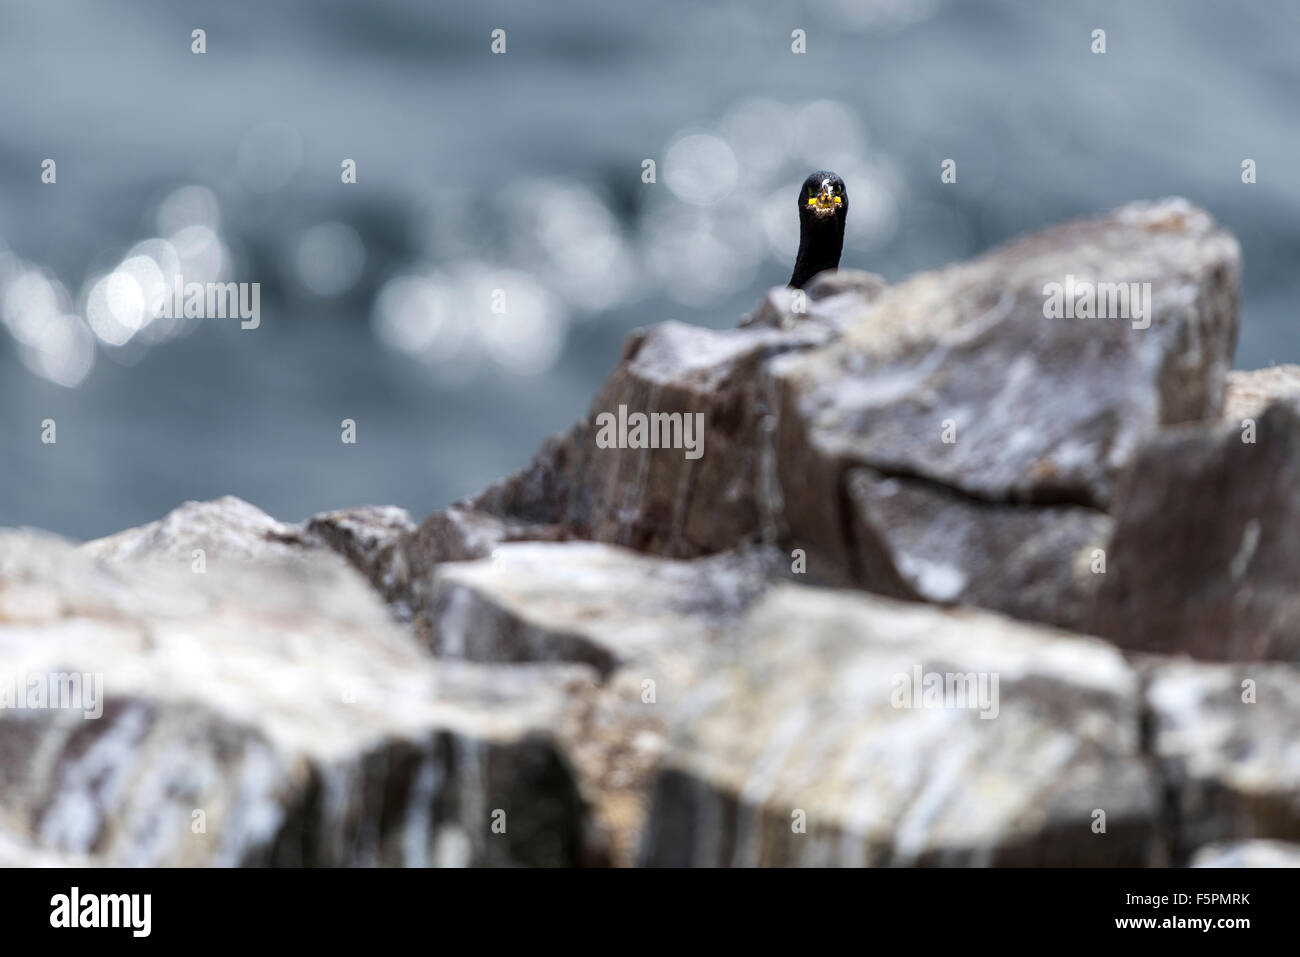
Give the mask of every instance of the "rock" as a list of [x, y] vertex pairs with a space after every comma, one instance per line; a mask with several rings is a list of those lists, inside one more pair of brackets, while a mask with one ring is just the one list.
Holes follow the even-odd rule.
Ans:
[[598, 691], [573, 698], [574, 706], [559, 735], [565, 755], [578, 770], [584, 793], [611, 848], [613, 863], [632, 865], [646, 812], [650, 780], [666, 745], [668, 715], [702, 676], [708, 653], [726, 638], [746, 609], [787, 565], [780, 556], [761, 550], [725, 554], [692, 561], [670, 561], [600, 544], [502, 544], [489, 560], [445, 564], [438, 569], [417, 627], [440, 655], [479, 661], [571, 662], [589, 665], [603, 678]]
[[1266, 406], [1277, 400], [1291, 400], [1300, 399], [1300, 365], [1284, 365], [1249, 371], [1230, 371], [1227, 378], [1223, 419], [1240, 428], [1242, 418], [1259, 416]]
[[869, 469], [851, 469], [846, 480], [854, 552], [850, 554], [855, 580], [870, 582], [873, 591], [911, 600], [975, 605], [1007, 613], [1015, 617], [1068, 627], [1085, 619], [1101, 575], [1093, 571], [1109, 540], [1112, 522], [1104, 513], [1086, 507], [987, 503], [973, 500], [934, 483], [886, 476]]
[[1204, 868], [1300, 868], [1300, 844], [1262, 840], [1232, 842], [1210, 845], [1197, 851], [1189, 866]]
[[879, 298], [887, 289], [888, 283], [877, 274], [855, 269], [826, 270], [818, 274], [805, 287], [809, 300], [820, 301], [851, 293], [859, 300], [873, 301]]
[[887, 288], [886, 280], [875, 274], [851, 270], [830, 270], [819, 273], [802, 291], [786, 287], [774, 287], [768, 290], [756, 311], [742, 319], [741, 328], [757, 326], [791, 330], [811, 320], [838, 332], [861, 315], [861, 307], [879, 298]]
[[1113, 540], [1089, 629], [1131, 649], [1223, 660], [1280, 659], [1300, 662], [1300, 591], [1295, 587], [1300, 563], [1300, 407], [1283, 402], [1270, 405], [1253, 424], [1253, 435], [1234, 424], [1191, 426], [1162, 433], [1143, 445], [1118, 497]]
[[82, 548], [87, 554], [113, 562], [130, 561], [144, 558], [190, 564], [196, 550], [202, 550], [205, 561], [226, 559], [234, 561], [294, 559], [300, 556], [305, 542], [301, 527], [277, 521], [254, 506], [233, 495], [206, 502], [186, 502], [160, 520], [87, 543]]
[[406, 541], [414, 534], [416, 526], [406, 510], [389, 506], [362, 506], [356, 508], [332, 511], [313, 516], [306, 522], [306, 534], [317, 538], [347, 559], [380, 593], [389, 602], [405, 601], [411, 586], [407, 556]]
[[82, 552], [112, 563], [146, 561], [206, 569], [209, 560], [218, 564], [285, 563], [336, 553], [368, 580], [399, 615], [409, 621], [411, 580], [408, 543], [417, 529], [406, 510], [390, 506], [362, 506], [321, 513], [298, 525], [278, 521], [249, 503], [230, 495], [207, 502], [186, 502], [160, 520], [81, 545]]
[[407, 541], [406, 547], [412, 565], [422, 575], [428, 575], [442, 562], [463, 561], [489, 557], [498, 544], [514, 541], [564, 541], [569, 535], [563, 525], [508, 521], [486, 511], [464, 505], [453, 505], [428, 517]]
[[[415, 566], [487, 554], [495, 542], [530, 538], [593, 540], [684, 559], [762, 542], [804, 551], [821, 580], [901, 596], [974, 603], [1052, 624], [1083, 628], [1096, 582], [1076, 571], [1079, 555], [1105, 539], [1114, 486], [1146, 438], [1165, 426], [1219, 417], [1236, 331], [1238, 246], [1203, 210], [1176, 199], [1128, 205], [1099, 218], [1064, 224], [1003, 246], [967, 263], [920, 275], [887, 290], [880, 278], [847, 270], [820, 275], [808, 290], [805, 313], [795, 313], [795, 290], [774, 288], [741, 330], [713, 331], [669, 322], [633, 337], [586, 419], [546, 445], [526, 471], [422, 524]], [[700, 415], [704, 445], [697, 459], [676, 448], [601, 448], [600, 416], [619, 412]], [[1128, 319], [1045, 318], [1046, 289], [1078, 282], [1151, 284], [1149, 308]], [[927, 506], [946, 501], [946, 525], [966, 546], [944, 555], [947, 578], [917, 573], [936, 562]], [[1022, 535], [986, 533], [1009, 517]], [[875, 496], [872, 475], [888, 484]]]
[[[766, 442], [771, 406], [763, 391], [762, 366], [770, 357], [783, 351], [810, 348], [834, 335], [830, 325], [813, 318], [788, 331], [763, 328], [715, 331], [669, 321], [631, 340], [622, 362], [593, 403], [590, 416], [558, 441], [548, 443], [529, 469], [459, 507], [486, 513], [514, 526], [562, 526], [570, 537], [605, 542], [665, 556], [690, 558], [764, 540], [775, 536], [770, 459]], [[602, 415], [608, 414], [617, 425], [624, 412], [678, 417], [659, 421], [666, 426], [666, 448], [599, 447]], [[703, 444], [694, 450], [683, 447], [702, 434]]]
[[566, 544], [519, 543], [499, 546], [490, 560], [443, 564], [430, 582], [431, 595], [419, 604], [427, 610], [417, 626], [439, 656], [478, 661], [566, 661], [586, 663], [606, 675], [621, 664], [674, 644], [692, 649], [738, 616], [763, 590], [781, 559], [765, 552], [729, 553], [694, 561], [670, 562], [599, 544], [573, 542]]
[[1300, 840], [1300, 670], [1287, 665], [1253, 663], [1214, 665], [1163, 659], [1150, 668], [1148, 691], [1152, 746], [1169, 789], [1179, 835], [1178, 856], [1187, 855], [1204, 845], [1242, 839], [1263, 838], [1293, 842]]
[[[1199, 208], [1169, 199], [1063, 225], [888, 289], [879, 277], [846, 269], [817, 276], [802, 296], [774, 288], [739, 329], [716, 331], [670, 322], [634, 335], [584, 420], [545, 443], [529, 468], [415, 524], [401, 508], [362, 505], [286, 524], [235, 498], [183, 505], [159, 521], [76, 548], [46, 535], [0, 531], [0, 864], [107, 865], [1039, 864], [1131, 866], [1276, 859], [1300, 843], [1300, 724], [1296, 520], [1300, 366], [1228, 374], [1236, 323], [1237, 244]], [[1045, 318], [1051, 282], [1150, 282], [1152, 309], [1137, 321]], [[952, 677], [947, 707], [904, 707], [899, 697], [932, 674]], [[669, 447], [641, 447], [623, 427], [635, 415], [662, 415]], [[30, 677], [69, 700], [56, 707], [16, 707]]]
[[[890, 541], [847, 542], [845, 529], [872, 527], [844, 488], [850, 471], [865, 466], [886, 477], [926, 481], [970, 500], [972, 507], [1020, 504], [1106, 510], [1118, 475], [1129, 465], [1140, 442], [1160, 427], [1217, 416], [1236, 333], [1237, 243], [1202, 211], [1180, 200], [1132, 204], [1098, 219], [1068, 223], [1010, 243], [969, 262], [917, 276], [889, 290], [863, 318], [827, 348], [777, 359], [771, 367], [780, 384], [776, 462], [793, 542], [826, 563], [855, 571], [863, 588], [889, 590], [901, 569], [856, 567], [856, 552], [890, 555]], [[1091, 282], [1151, 283], [1149, 328], [1118, 319], [1045, 319], [1046, 288], [1071, 276]], [[1006, 554], [976, 551], [955, 568], [973, 593], [995, 591]], [[1045, 535], [1065, 548], [1044, 560], [1068, 569], [1080, 536], [1070, 531]], [[978, 522], [962, 534], [977, 535]]]
[[[1101, 218], [1067, 223], [1007, 244], [964, 264], [920, 275], [892, 289], [836, 343], [812, 354], [787, 358], [778, 370], [791, 417], [783, 423], [822, 456], [851, 460], [884, 472], [924, 477], [983, 499], [1104, 505], [1139, 439], [1158, 426], [1218, 416], [1236, 334], [1237, 242], [1202, 211], [1181, 200], [1131, 204]], [[1149, 329], [1121, 319], [1045, 319], [1045, 287], [1072, 276], [1092, 282], [1150, 282]], [[944, 418], [955, 421], [955, 441], [941, 441]]]
[[[925, 865], [1150, 865], [1164, 859], [1159, 828], [1160, 786], [1140, 748], [1141, 695], [1137, 675], [1114, 649], [1096, 640], [1072, 637], [978, 612], [940, 610], [845, 593], [778, 585], [749, 615], [736, 642], [737, 653], [720, 660], [680, 706], [671, 749], [656, 779], [641, 863], [654, 866]], [[916, 673], [963, 676], [955, 687], [972, 707], [907, 708], [901, 693]], [[1097, 811], [1105, 811], [1105, 834], [1092, 831]]]
[[[362, 578], [331, 554], [295, 554], [280, 562], [211, 562], [205, 575], [155, 562], [105, 562], [49, 537], [0, 532], [0, 693], [11, 695], [0, 715], [0, 830], [49, 854], [114, 866], [277, 864], [575, 864], [587, 859], [586, 813], [569, 767], [557, 750], [552, 732], [570, 706], [575, 683], [591, 686], [583, 669], [498, 669], [454, 662], [436, 663], [395, 623]], [[175, 543], [157, 532], [152, 544], [163, 554], [182, 554], [194, 542], [211, 541], [236, 551], [245, 544], [218, 529], [210, 540], [199, 508], [194, 529], [176, 528]], [[508, 814], [504, 835], [491, 829], [497, 808]], [[33, 687], [63, 695], [41, 702]]]

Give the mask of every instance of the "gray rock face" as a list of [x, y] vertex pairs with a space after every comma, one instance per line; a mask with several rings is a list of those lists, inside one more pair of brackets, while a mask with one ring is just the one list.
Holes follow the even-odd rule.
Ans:
[[852, 469], [847, 476], [847, 490], [855, 579], [870, 582], [873, 591], [913, 600], [974, 605], [1002, 611], [1015, 617], [1068, 627], [1084, 620], [1102, 575], [1098, 572], [1111, 531], [1111, 520], [1103, 513], [1085, 507], [986, 503], [969, 499], [935, 484], [911, 479], [886, 477], [870, 469]]
[[1234, 424], [1189, 427], [1165, 432], [1142, 446], [1119, 500], [1107, 571], [1099, 591], [1091, 629], [1128, 648], [1224, 660], [1277, 659], [1300, 661], [1300, 593], [1295, 584], [1300, 561], [1300, 407], [1283, 402], [1269, 406], [1248, 431]]
[[[970, 261], [886, 289], [879, 277], [847, 271], [819, 276], [800, 303], [791, 289], [773, 289], [740, 330], [716, 332], [668, 322], [634, 338], [584, 421], [546, 446], [528, 470], [422, 525], [414, 567], [486, 554], [491, 542], [569, 537], [607, 542], [670, 557], [692, 557], [761, 542], [802, 549], [821, 580], [907, 597], [972, 603], [1055, 624], [1083, 627], [1097, 582], [1074, 571], [1081, 549], [1104, 546], [1114, 485], [1144, 439], [1163, 426], [1218, 417], [1236, 332], [1237, 243], [1204, 212], [1182, 200], [1130, 204], [1103, 217], [1066, 224], [1022, 239]], [[601, 448], [599, 416], [620, 411], [701, 416], [704, 449], [697, 459], [676, 448]], [[925, 507], [944, 501], [947, 528], [964, 546], [946, 550], [936, 542]], [[1080, 316], [1047, 318], [1052, 283]], [[1082, 316], [1090, 283], [1106, 319]], [[934, 576], [936, 548], [944, 551], [942, 573]], [[1017, 533], [987, 534], [1005, 524]]]
[[[361, 864], [574, 864], [583, 859], [585, 813], [573, 778], [550, 733], [568, 702], [557, 676], [524, 669], [502, 674], [463, 664], [436, 665], [396, 623], [363, 580], [333, 556], [274, 557], [281, 545], [268, 540], [253, 564], [213, 562], [204, 574], [190, 573], [187, 547], [210, 532], [224, 543], [230, 530], [206, 524], [202, 507], [171, 516], [177, 544], [155, 541], [164, 553], [184, 553], [184, 569], [148, 562], [105, 563], [51, 538], [0, 532], [0, 695], [9, 695], [0, 711], [0, 823], [16, 841], [71, 858], [112, 865]], [[493, 832], [493, 812], [507, 813], [506, 833]]]
[[[0, 864], [620, 865], [991, 864], [1146, 865], [1280, 860], [1300, 841], [1298, 530], [1300, 366], [1227, 374], [1236, 325], [1237, 244], [1196, 207], [1171, 199], [1064, 225], [889, 289], [877, 276], [847, 270], [819, 275], [802, 296], [774, 288], [740, 329], [719, 332], [669, 323], [634, 336], [585, 420], [545, 443], [531, 467], [415, 525], [402, 509], [362, 505], [286, 524], [235, 498], [185, 505], [156, 522], [78, 547], [42, 535], [0, 531]], [[1152, 284], [1132, 319], [1047, 318], [1045, 287], [1091, 282]], [[663, 415], [668, 447], [645, 447], [620, 427], [630, 414]]]
[[[1178, 199], [1151, 204], [1132, 204], [1098, 219], [1069, 223], [1000, 247], [970, 262], [918, 276], [886, 293], [865, 318], [827, 348], [778, 360], [773, 368], [780, 383], [778, 469], [785, 496], [785, 516], [794, 541], [833, 564], [849, 567], [862, 586], [891, 593], [890, 579], [904, 576], [900, 568], [854, 567], [857, 552], [888, 557], [898, 544], [870, 536], [872, 523], [845, 487], [852, 469], [867, 466], [883, 476], [929, 482], [970, 500], [972, 509], [1016, 503], [1105, 510], [1117, 477], [1131, 461], [1139, 443], [1160, 426], [1218, 416], [1236, 332], [1237, 244], [1203, 212]], [[1047, 318], [1044, 314], [1048, 284], [1150, 282], [1149, 327], [1116, 318]], [[1074, 548], [1098, 522], [1065, 509], [1033, 519], [1039, 543], [1059, 542], [1063, 550], [1043, 559], [1070, 568]], [[950, 563], [974, 595], [998, 591], [1006, 553], [975, 551], [953, 554]], [[846, 541], [846, 528], [867, 532], [868, 541]], [[1079, 619], [1057, 614], [1052, 620], [1079, 626]], [[977, 535], [978, 520], [964, 534]], [[1061, 604], [1080, 606], [1073, 596]]]
[[[36, 863], [363, 863], [932, 864], [1175, 864], [1208, 842], [1262, 836], [1293, 840], [1300, 756], [1292, 753], [1300, 714], [1290, 666], [1221, 666], [1151, 657], [1135, 669], [1107, 644], [985, 614], [784, 584], [786, 557], [761, 550], [681, 562], [591, 543], [506, 543], [491, 558], [439, 567], [423, 623], [437, 659], [385, 613], [359, 574], [327, 552], [282, 561], [271, 547], [243, 567], [200, 575], [150, 562], [99, 563], [59, 542], [11, 534], [0, 541], [0, 653], [8, 674], [103, 674], [103, 717], [93, 721], [72, 710], [0, 709], [0, 851]], [[1259, 705], [1237, 705], [1241, 675], [1254, 676]], [[509, 841], [478, 823], [506, 811]], [[928, 675], [953, 676], [931, 701]], [[194, 811], [203, 811], [206, 831], [192, 833]]]
[[1152, 668], [1148, 691], [1154, 752], [1173, 796], [1181, 855], [1207, 844], [1252, 838], [1300, 842], [1300, 671], [1288, 665], [1249, 663], [1220, 666], [1169, 660]]
[[572, 662], [590, 666], [600, 678], [598, 687], [571, 697], [572, 708], [560, 734], [565, 755], [578, 770], [584, 794], [594, 811], [594, 827], [617, 865], [633, 864], [647, 808], [650, 780], [667, 745], [668, 716], [702, 677], [707, 654], [730, 639], [731, 629], [783, 566], [778, 556], [759, 550], [686, 561], [668, 561], [597, 543], [505, 544], [488, 560], [444, 564], [436, 573], [417, 628], [439, 655], [485, 662]]
[[762, 552], [730, 553], [693, 561], [669, 562], [602, 545], [576, 542], [562, 545], [523, 543], [499, 546], [490, 560], [443, 564], [433, 576], [421, 626], [438, 656], [479, 661], [564, 661], [586, 663], [606, 675], [617, 667], [673, 645], [694, 652], [758, 598], [778, 567], [779, 557]]
[[[651, 866], [1111, 864], [1157, 864], [1159, 788], [1140, 750], [1140, 691], [1136, 674], [1115, 650], [1098, 641], [1065, 637], [976, 612], [950, 612], [837, 593], [781, 586], [759, 605], [742, 627], [741, 652], [719, 664], [680, 707], [680, 725], [656, 782], [642, 859]], [[959, 675], [948, 694], [910, 693], [933, 676]], [[1097, 810], [1105, 811], [1105, 834], [1092, 830]]]

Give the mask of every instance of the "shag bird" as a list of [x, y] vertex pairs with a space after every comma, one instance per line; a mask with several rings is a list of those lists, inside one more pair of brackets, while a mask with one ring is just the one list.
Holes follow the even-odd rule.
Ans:
[[841, 257], [848, 206], [848, 197], [843, 180], [833, 172], [822, 170], [813, 173], [805, 180], [799, 192], [798, 203], [800, 223], [800, 241], [793, 273], [788, 285], [794, 288], [801, 288], [820, 271], [837, 268]]

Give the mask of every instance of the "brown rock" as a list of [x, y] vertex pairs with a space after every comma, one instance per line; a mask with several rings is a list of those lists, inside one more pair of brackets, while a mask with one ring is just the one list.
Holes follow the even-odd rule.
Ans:
[[390, 602], [401, 600], [410, 593], [410, 575], [407, 559], [406, 541], [415, 531], [415, 526], [406, 510], [390, 506], [362, 506], [317, 514], [306, 522], [306, 535], [315, 537], [343, 556]]
[[1143, 445], [1118, 497], [1114, 536], [1089, 629], [1127, 648], [1223, 660], [1280, 659], [1300, 662], [1300, 589], [1295, 588], [1300, 563], [1300, 410], [1284, 402], [1268, 406], [1249, 431], [1232, 424], [1195, 426], [1164, 432]]
[[[778, 467], [793, 539], [830, 563], [852, 568], [853, 548], [843, 534], [851, 522], [844, 484], [848, 468], [865, 465], [886, 476], [919, 479], [952, 489], [975, 502], [1108, 507], [1116, 477], [1131, 460], [1137, 444], [1162, 425], [1217, 416], [1236, 333], [1237, 243], [1202, 211], [1181, 200], [1127, 205], [1104, 217], [1065, 224], [1002, 246], [974, 260], [919, 276], [889, 290], [860, 321], [828, 348], [776, 360], [773, 369], [780, 382]], [[1045, 289], [1070, 277], [1091, 282], [1151, 283], [1150, 327], [1119, 319], [1045, 318]], [[1067, 567], [1074, 556], [1064, 553], [1057, 560]]]

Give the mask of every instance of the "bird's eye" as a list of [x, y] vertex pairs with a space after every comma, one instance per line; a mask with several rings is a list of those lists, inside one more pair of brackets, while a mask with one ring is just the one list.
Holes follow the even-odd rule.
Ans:
[[808, 205], [815, 205], [817, 201], [816, 196], [810, 196], [808, 200]]
[[834, 197], [834, 200], [837, 205], [838, 204], [842, 203], [842, 198], [838, 195]]

